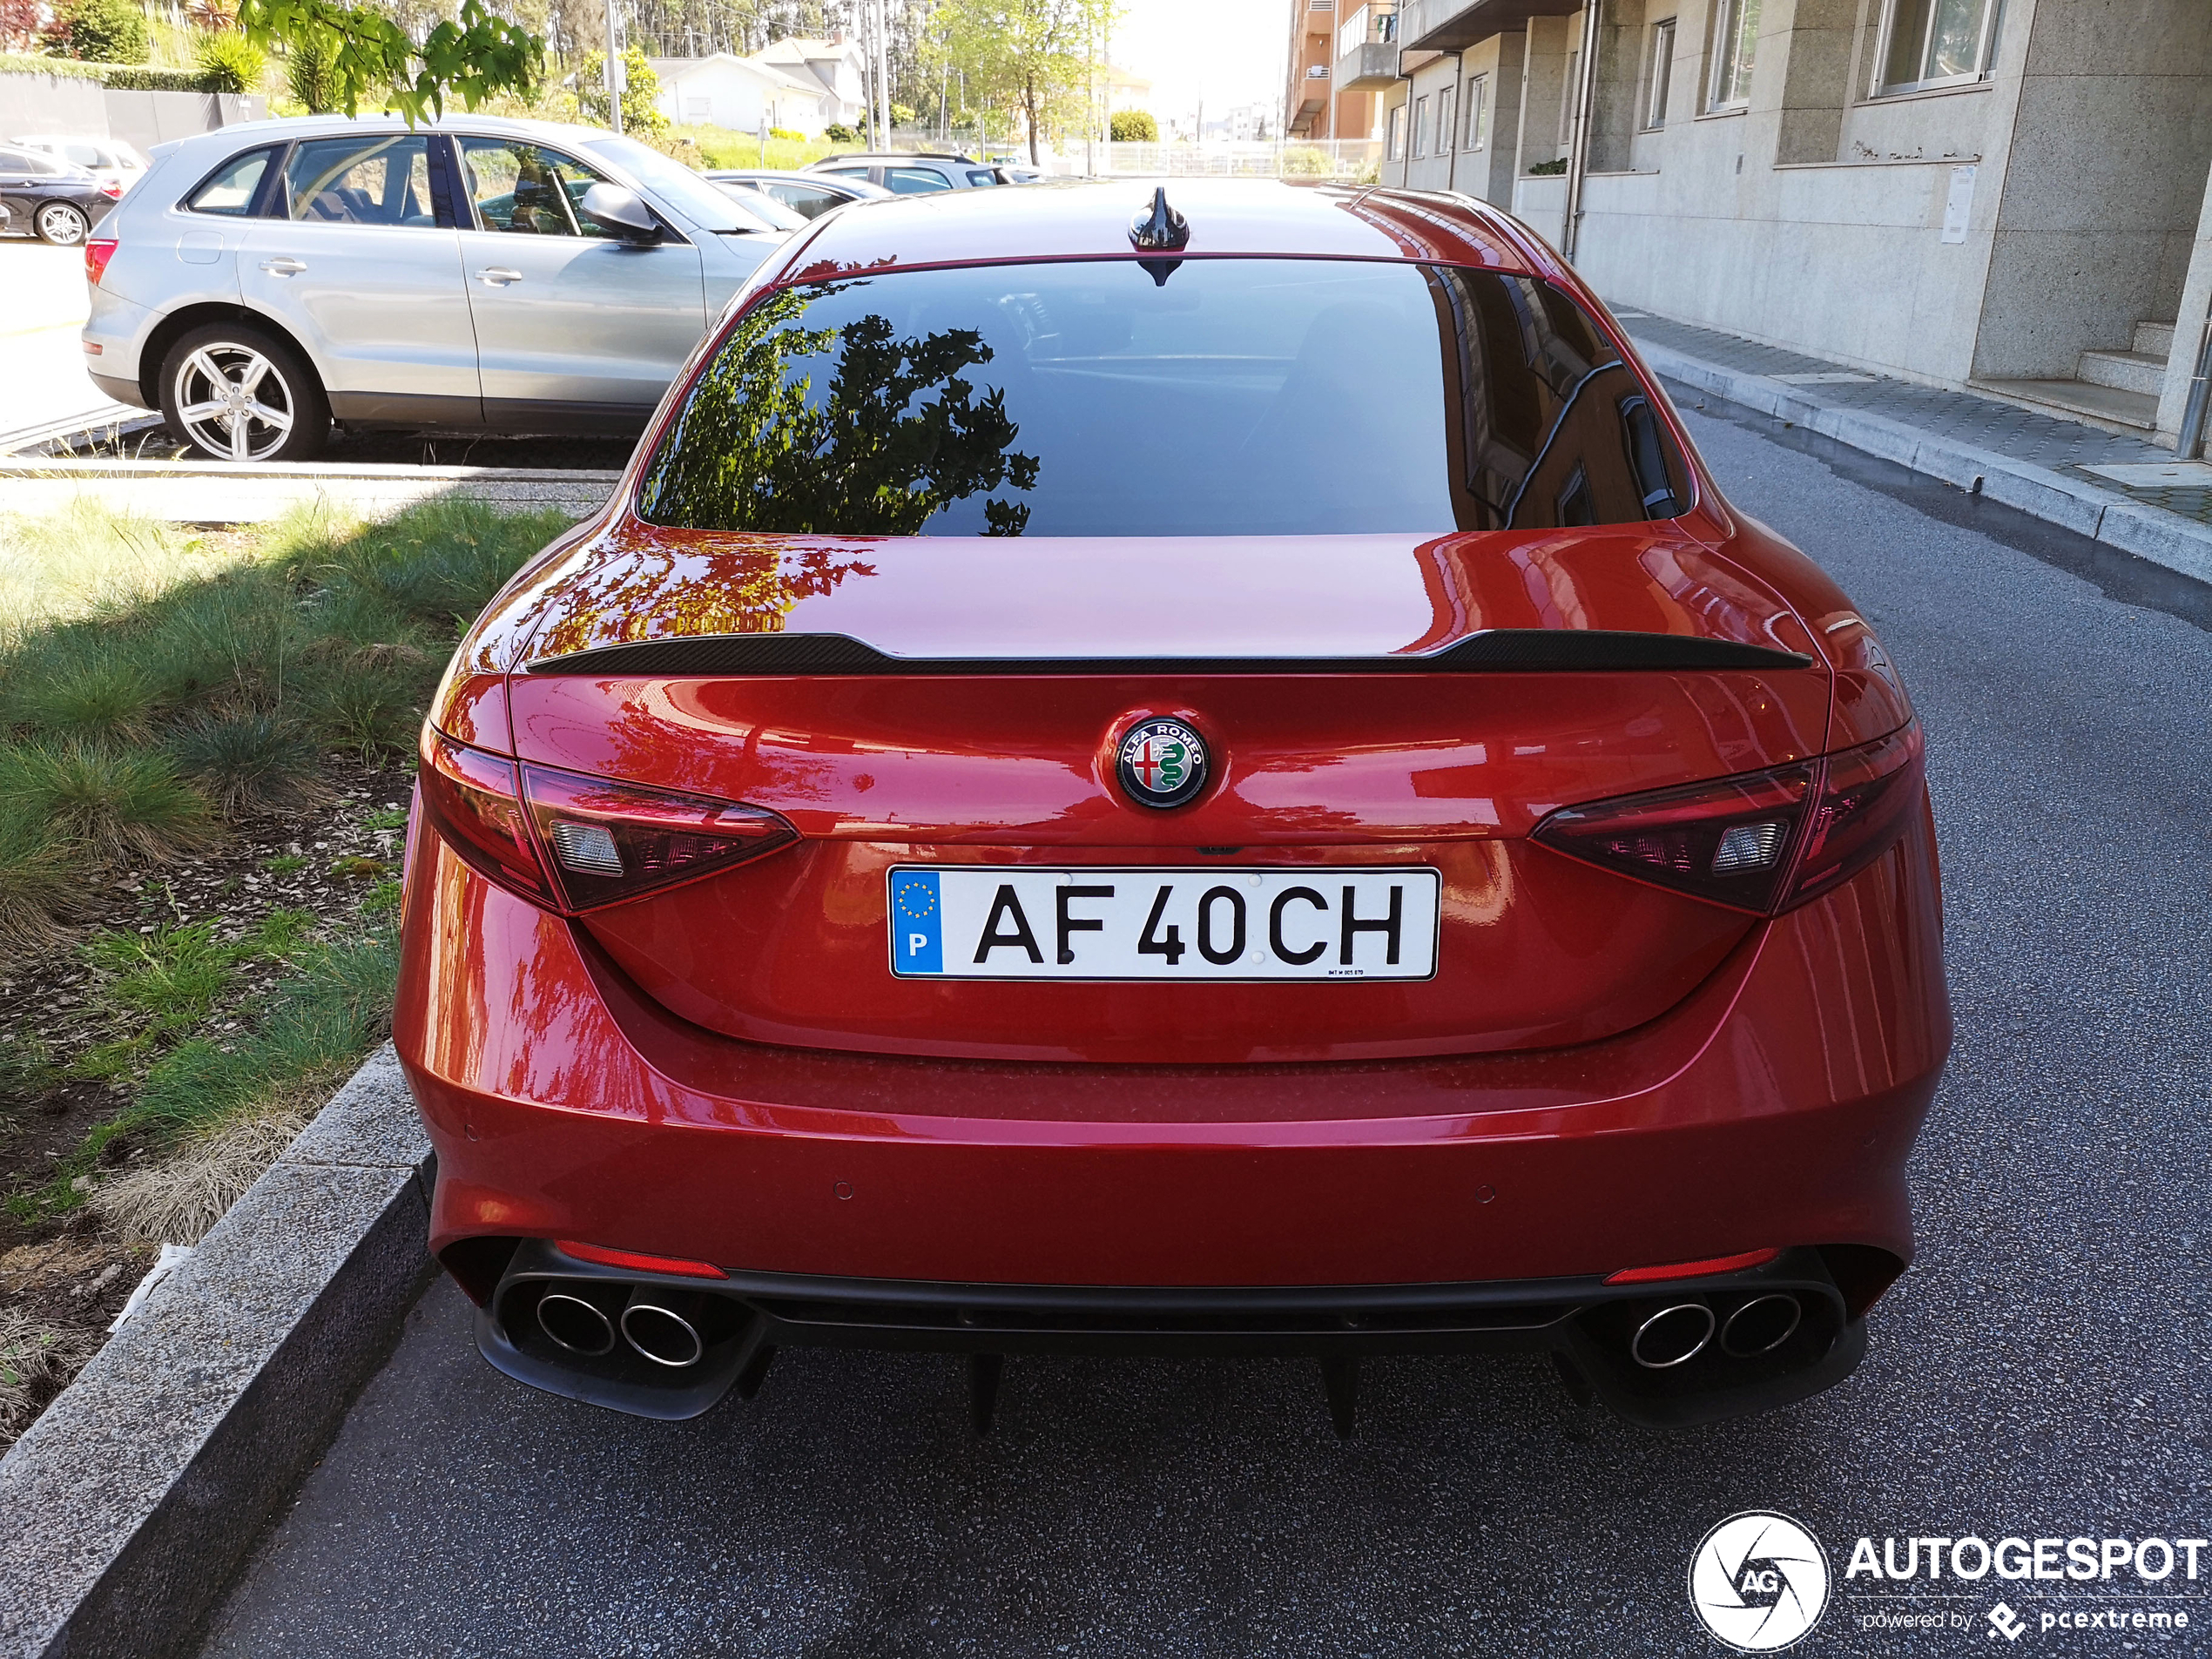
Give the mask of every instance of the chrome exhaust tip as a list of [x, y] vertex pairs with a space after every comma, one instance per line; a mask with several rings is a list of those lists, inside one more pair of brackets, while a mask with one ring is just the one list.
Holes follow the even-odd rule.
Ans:
[[1802, 1322], [1804, 1309], [1796, 1295], [1777, 1291], [1752, 1298], [1732, 1312], [1722, 1328], [1720, 1341], [1723, 1352], [1734, 1358], [1750, 1358], [1770, 1352], [1789, 1340]]
[[541, 1332], [558, 1347], [583, 1357], [601, 1357], [611, 1352], [616, 1339], [615, 1325], [604, 1311], [583, 1297], [555, 1290], [539, 1298], [535, 1314]]
[[1716, 1319], [1711, 1309], [1700, 1302], [1670, 1305], [1649, 1316], [1638, 1325], [1629, 1345], [1630, 1355], [1641, 1367], [1663, 1371], [1687, 1362], [1703, 1351], [1713, 1337]]
[[683, 1369], [697, 1364], [704, 1356], [705, 1342], [695, 1325], [678, 1312], [649, 1298], [652, 1293], [640, 1291], [622, 1312], [620, 1325], [623, 1336], [633, 1350], [650, 1362], [672, 1369]]

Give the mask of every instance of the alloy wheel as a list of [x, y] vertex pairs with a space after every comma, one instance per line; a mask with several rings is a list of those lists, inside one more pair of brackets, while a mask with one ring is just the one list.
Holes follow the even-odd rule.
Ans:
[[178, 369], [174, 390], [177, 415], [192, 442], [208, 454], [237, 461], [265, 460], [282, 446], [293, 428], [297, 403], [280, 367], [261, 352], [244, 344], [213, 341], [191, 353]]
[[81, 210], [66, 202], [52, 202], [40, 206], [34, 217], [34, 225], [40, 238], [51, 245], [74, 246], [84, 240], [89, 233], [89, 222]]

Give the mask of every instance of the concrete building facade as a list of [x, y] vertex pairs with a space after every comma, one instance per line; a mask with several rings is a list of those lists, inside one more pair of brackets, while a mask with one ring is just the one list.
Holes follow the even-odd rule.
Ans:
[[[1382, 92], [1386, 182], [1464, 192], [1507, 207], [1561, 247], [1608, 300], [1885, 373], [2033, 404], [2170, 444], [2183, 424], [2212, 304], [2212, 13], [2201, 0], [1404, 0], [1394, 23], [1395, 75]], [[1366, 67], [1358, 52], [1343, 52], [1336, 77]]]

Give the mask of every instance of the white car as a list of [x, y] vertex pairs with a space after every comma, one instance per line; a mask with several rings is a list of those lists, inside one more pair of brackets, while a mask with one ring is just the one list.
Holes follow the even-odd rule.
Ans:
[[161, 410], [179, 438], [206, 455], [239, 461], [294, 460], [315, 453], [333, 425], [544, 433], [638, 431], [707, 325], [786, 234], [695, 172], [636, 140], [597, 129], [455, 114], [412, 130], [395, 118], [305, 118], [239, 125], [158, 148], [152, 169], [86, 244], [92, 307], [82, 335], [93, 381], [119, 401]]
[[18, 136], [8, 141], [17, 147], [39, 151], [69, 161], [94, 173], [105, 194], [118, 200], [144, 176], [149, 165], [145, 158], [127, 143], [107, 138], [98, 138], [45, 134]]

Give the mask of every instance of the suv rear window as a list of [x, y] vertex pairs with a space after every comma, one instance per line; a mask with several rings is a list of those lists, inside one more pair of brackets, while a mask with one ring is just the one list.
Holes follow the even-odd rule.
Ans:
[[638, 509], [650, 523], [709, 529], [910, 535], [1139, 536], [1447, 531], [1624, 523], [1673, 516], [1687, 503], [1687, 474], [1646, 389], [1571, 297], [1541, 281], [1487, 272], [1386, 262], [1189, 259], [1008, 265], [856, 277], [771, 292], [739, 319], [697, 376], [644, 473]]
[[265, 174], [275, 152], [271, 147], [249, 151], [226, 162], [207, 177], [188, 197], [184, 205], [190, 211], [232, 216], [250, 216]]

